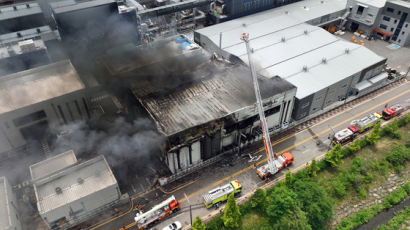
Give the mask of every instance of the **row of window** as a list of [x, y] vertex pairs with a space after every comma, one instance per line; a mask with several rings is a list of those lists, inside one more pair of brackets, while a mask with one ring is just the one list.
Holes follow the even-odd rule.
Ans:
[[[383, 24], [380, 24], [379, 27], [383, 29], [387, 30], [388, 26]], [[390, 32], [393, 32], [394, 31], [394, 27], [391, 27], [390, 30]], [[401, 34], [404, 35], [405, 33], [405, 31], [402, 31]], [[406, 26], [404, 27], [407, 27], [407, 23]]]
[[[387, 7], [386, 11], [387, 9], [387, 12], [394, 13], [395, 10], [393, 8]], [[401, 15], [401, 11], [399, 10], [397, 13], [397, 15]]]

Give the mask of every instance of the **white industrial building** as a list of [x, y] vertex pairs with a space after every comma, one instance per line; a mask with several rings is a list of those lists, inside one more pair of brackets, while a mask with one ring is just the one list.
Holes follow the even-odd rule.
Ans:
[[22, 229], [20, 219], [21, 218], [18, 212], [17, 207], [16, 198], [12, 190], [12, 188], [8, 181], [5, 177], [0, 177], [0, 224], [1, 222], [0, 230], [20, 230]]
[[92, 217], [101, 211], [119, 202], [121, 195], [117, 182], [106, 160], [102, 155], [84, 162], [77, 162], [74, 154], [71, 150], [38, 163], [30, 167], [30, 171], [33, 178], [33, 184], [37, 201], [37, 207], [40, 215], [46, 224], [52, 229], [66, 229], [76, 225]]
[[[195, 41], [204, 47], [219, 53], [227, 58], [248, 64], [245, 44], [239, 39], [242, 33], [250, 33], [250, 45], [257, 72], [261, 75], [270, 78], [278, 76], [297, 87], [295, 104], [292, 117], [297, 120], [321, 113], [332, 107], [332, 105], [343, 103], [348, 96], [360, 96], [381, 86], [387, 78], [387, 74], [381, 73], [386, 59], [377, 55], [365, 47], [339, 39], [320, 27], [313, 25], [324, 23], [323, 16], [343, 13], [344, 6], [340, 5], [342, 1], [315, 1], [304, 1], [280, 8], [201, 29], [195, 32]], [[313, 26], [304, 22], [310, 22]]]
[[69, 60], [64, 60], [58, 62], [28, 70], [0, 77], [0, 156], [5, 158], [10, 157], [11, 151], [25, 147], [30, 140], [42, 141], [46, 139], [48, 128], [52, 123], [63, 124], [76, 120], [87, 119], [91, 118], [86, 98], [85, 87], [74, 68]]

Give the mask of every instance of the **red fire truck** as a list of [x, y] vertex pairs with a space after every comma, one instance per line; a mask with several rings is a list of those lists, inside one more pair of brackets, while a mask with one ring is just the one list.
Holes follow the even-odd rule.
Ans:
[[174, 196], [171, 196], [171, 197], [157, 205], [148, 211], [144, 213], [142, 212], [138, 212], [135, 217], [134, 219], [136, 223], [137, 229], [142, 230], [147, 229], [151, 227], [155, 224], [168, 216], [173, 213], [179, 210], [180, 208], [178, 201], [176, 200]]
[[396, 104], [389, 108], [384, 109], [382, 113], [383, 119], [388, 120], [400, 114], [404, 111], [404, 107], [399, 104]]

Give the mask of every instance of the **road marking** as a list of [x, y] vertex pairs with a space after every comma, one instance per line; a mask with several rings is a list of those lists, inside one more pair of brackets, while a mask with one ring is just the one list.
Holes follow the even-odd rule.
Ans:
[[[131, 208], [127, 212], [120, 215], [116, 217], [110, 219], [94, 227], [90, 228], [90, 230], [94, 230], [107, 224], [115, 220], [128, 214], [132, 211], [133, 207], [133, 200], [145, 194], [146, 193], [141, 193], [140, 195], [136, 196], [131, 199]], [[362, 115], [362, 114], [367, 112], [377, 107], [382, 105], [410, 92], [410, 89], [403, 92], [370, 108], [349, 119], [352, 119]], [[305, 142], [318, 136], [330, 130], [330, 128], [325, 130], [306, 139], [279, 152], [289, 151], [291, 149], [296, 147], [301, 144], [305, 143]], [[228, 177], [226, 177], [214, 183], [215, 186], [233, 177], [233, 175], [237, 176], [253, 168], [253, 165], [250, 166], [235, 173]], [[273, 143], [273, 146], [278, 144], [302, 132], [307, 131], [305, 129], [298, 132], [278, 141]], [[323, 120], [317, 123], [310, 127], [310, 129], [322, 123], [331, 119], [335, 118], [341, 114], [340, 113], [335, 116], [330, 117]], [[364, 103], [366, 103], [375, 98], [370, 98], [359, 103], [351, 107], [348, 111], [352, 110], [352, 109], [357, 107]], [[198, 194], [202, 190], [199, 190], [187, 196], [190, 198]], [[376, 96], [376, 98], [392, 91], [388, 90]], [[262, 163], [266, 162], [266, 158], [256, 163], [258, 165], [262, 164]], [[134, 227], [137, 223], [133, 222], [130, 224], [126, 226]], [[405, 84], [400, 85], [396, 88], [390, 89], [392, 90], [407, 85], [407, 83], [403, 83]], [[178, 201], [180, 203], [184, 202], [187, 198], [183, 198]], [[334, 128], [346, 122], [346, 119], [345, 121], [338, 123]], [[265, 148], [261, 148], [253, 154], [261, 152]], [[304, 165], [302, 165], [295, 168], [294, 170]], [[318, 157], [321, 157], [325, 154], [323, 154]]]
[[126, 212], [119, 215], [106, 221], [95, 226], [91, 228], [90, 229], [90, 230], [94, 230], [103, 226], [117, 219], [129, 214], [133, 209], [134, 203], [135, 202], [131, 201], [130, 209]]
[[[391, 98], [371, 107], [372, 108], [366, 109], [366, 110], [351, 117], [348, 119], [353, 119], [363, 115], [364, 114], [380, 106], [386, 104], [384, 103], [389, 102], [410, 92], [410, 90], [407, 90]], [[300, 145], [305, 143], [310, 140], [315, 138], [331, 130], [332, 129], [328, 128], [324, 130], [299, 142], [280, 151], [278, 152], [285, 152], [290, 150]], [[248, 171], [253, 168], [253, 164], [237, 172], [214, 183], [213, 182], [213, 186], [216, 186], [225, 181], [241, 174]], [[331, 127], [335, 128], [347, 122], [347, 120], [344, 120]], [[201, 190], [198, 191], [193, 193], [187, 196], [190, 198], [193, 196], [197, 195]], [[265, 158], [257, 163], [257, 165], [259, 165], [267, 161], [267, 159]], [[178, 202], [182, 203], [186, 200], [185, 196], [184, 198], [181, 198]], [[258, 153], [264, 150], [264, 148], [260, 149], [254, 153]], [[381, 93], [378, 97], [382, 95]], [[354, 108], [353, 106], [350, 110]], [[206, 188], [202, 189], [203, 190]]]
[[197, 179], [195, 180], [190, 182], [184, 185], [179, 187], [172, 191], [168, 192], [164, 190], [161, 186], [158, 186], [158, 187], [163, 193], [167, 194], [171, 194], [176, 192], [177, 191], [190, 185], [197, 182], [199, 179]]

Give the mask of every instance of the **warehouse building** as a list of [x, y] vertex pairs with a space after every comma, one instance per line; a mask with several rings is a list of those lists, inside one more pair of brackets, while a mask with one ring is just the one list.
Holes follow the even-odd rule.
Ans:
[[[115, 84], [127, 82], [126, 86], [131, 88], [132, 93], [139, 103], [144, 115], [149, 117], [155, 122], [158, 132], [162, 134], [166, 140], [162, 150], [163, 161], [169, 168], [172, 173], [177, 174], [202, 166], [221, 154], [238, 146], [244, 146], [259, 139], [261, 133], [255, 104], [256, 100], [249, 70], [245, 66], [235, 65], [210, 54], [184, 36], [176, 36], [165, 40], [152, 43], [149, 48], [145, 47], [125, 46], [124, 50], [120, 49], [108, 50], [104, 56], [99, 57], [99, 61], [105, 65], [103, 72], [110, 75], [109, 79]], [[272, 131], [276, 132], [286, 127], [290, 120], [296, 89], [292, 84], [278, 77], [268, 78], [260, 76], [259, 79], [262, 91], [268, 124]]]
[[5, 230], [20, 230], [22, 229], [20, 219], [21, 217], [18, 212], [17, 207], [17, 201], [11, 186], [8, 181], [5, 177], [0, 177], [0, 221], [1, 225], [0, 229]]
[[11, 157], [11, 150], [17, 150], [24, 147], [31, 141], [47, 141], [48, 133], [48, 128], [52, 123], [63, 124], [76, 120], [87, 120], [91, 117], [83, 83], [68, 59], [55, 63], [8, 75], [2, 76], [0, 80], [0, 152], [2, 158]]
[[[341, 40], [314, 24], [324, 25], [327, 20], [332, 20], [332, 16], [324, 18], [324, 14], [333, 14], [341, 11], [337, 8], [329, 5], [315, 8], [314, 1], [303, 2], [314, 4], [305, 6], [313, 12], [303, 13], [304, 9], [297, 7], [298, 3], [283, 7], [289, 10], [284, 13], [280, 8], [205, 28], [195, 31], [195, 41], [207, 49], [216, 52], [232, 60], [248, 64], [245, 44], [239, 40], [241, 34], [245, 32], [250, 34], [250, 44], [256, 68], [259, 74], [268, 78], [278, 76], [296, 86], [297, 88], [295, 104], [292, 116], [294, 120], [308, 119], [346, 101], [349, 96], [360, 96], [383, 85], [387, 78], [387, 74], [381, 73], [386, 60], [362, 46]], [[321, 7], [325, 7], [328, 11], [318, 11]], [[333, 1], [329, 1], [322, 4], [329, 4]]]
[[72, 227], [81, 223], [97, 214], [101, 211], [119, 202], [121, 195], [117, 182], [106, 160], [102, 155], [84, 162], [77, 162], [74, 154], [71, 150], [54, 157], [38, 163], [30, 167], [33, 179], [33, 184], [37, 201], [37, 207], [40, 215], [46, 224], [52, 229], [65, 229]]

